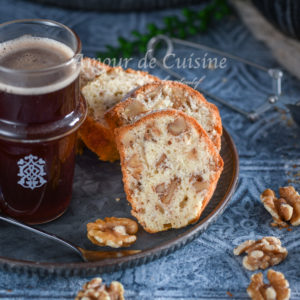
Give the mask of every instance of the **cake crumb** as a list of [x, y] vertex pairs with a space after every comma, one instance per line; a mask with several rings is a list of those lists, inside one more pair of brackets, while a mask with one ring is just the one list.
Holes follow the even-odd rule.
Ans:
[[288, 229], [287, 227], [287, 231], [291, 232], [292, 230], [293, 229], [289, 227]]
[[115, 198], [115, 201], [119, 202], [120, 200], [120, 198]]
[[226, 293], [229, 297], [233, 297], [233, 294], [231, 292], [227, 291]]

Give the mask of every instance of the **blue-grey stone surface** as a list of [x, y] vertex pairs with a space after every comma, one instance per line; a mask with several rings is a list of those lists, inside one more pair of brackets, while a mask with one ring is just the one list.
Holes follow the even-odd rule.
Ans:
[[[183, 248], [167, 256], [145, 265], [109, 274], [99, 274], [105, 281], [120, 280], [126, 289], [126, 299], [185, 299], [229, 299], [227, 291], [232, 293], [234, 299], [247, 299], [246, 289], [253, 273], [244, 269], [241, 264], [242, 258], [233, 256], [232, 250], [238, 244], [247, 239], [255, 239], [270, 235], [274, 235], [280, 238], [289, 251], [287, 259], [273, 269], [283, 272], [289, 281], [292, 292], [292, 299], [300, 299], [300, 227], [294, 228], [291, 232], [270, 227], [271, 218], [260, 203], [259, 195], [267, 187], [274, 189], [292, 183], [296, 189], [300, 189], [300, 130], [291, 120], [289, 114], [283, 111], [285, 102], [298, 102], [300, 93], [299, 81], [285, 73], [283, 90], [284, 96], [278, 109], [271, 110], [255, 123], [251, 123], [242, 116], [218, 104], [224, 125], [233, 137], [240, 155], [240, 181], [236, 192], [224, 214], [201, 236]], [[179, 10], [168, 10], [159, 12], [118, 14], [74, 11], [38, 5], [21, 1], [0, 0], [0, 22], [24, 18], [49, 18], [63, 23], [74, 29], [79, 35], [83, 43], [83, 51], [85, 55], [93, 56], [107, 44], [116, 45], [118, 36], [130, 37], [130, 32], [138, 27], [142, 32], [150, 21], [159, 25], [163, 16], [179, 13]], [[226, 68], [217, 70], [182, 70], [188, 80], [207, 75], [201, 86], [237, 105], [246, 109], [252, 109], [264, 101], [267, 94], [271, 94], [271, 87], [268, 75], [236, 63], [228, 62]], [[0, 299], [72, 299], [81, 286], [92, 277], [66, 277], [50, 275], [40, 276], [36, 274], [6, 271], [0, 270]], [[255, 40], [239, 19], [233, 16], [211, 27], [207, 33], [190, 39], [234, 53], [269, 67], [278, 67], [270, 52], [262, 43]], [[181, 56], [189, 56], [191, 49], [181, 48], [176, 52]], [[162, 70], [150, 70], [153, 74], [166, 77]], [[130, 64], [134, 68], [137, 64], [137, 58]]]

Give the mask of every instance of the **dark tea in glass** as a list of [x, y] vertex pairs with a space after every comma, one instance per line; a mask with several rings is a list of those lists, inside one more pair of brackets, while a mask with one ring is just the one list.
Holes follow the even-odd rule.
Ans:
[[20, 20], [0, 25], [0, 207], [1, 211], [19, 220], [32, 224], [37, 224], [51, 221], [64, 213], [70, 203], [71, 197], [75, 158], [76, 132], [85, 117], [86, 111], [85, 104], [81, 98], [79, 89], [80, 55], [81, 47], [80, 42], [76, 34], [64, 25], [49, 20]]

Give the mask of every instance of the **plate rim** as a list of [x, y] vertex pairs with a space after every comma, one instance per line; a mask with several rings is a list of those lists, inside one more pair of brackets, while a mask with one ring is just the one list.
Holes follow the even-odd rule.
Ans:
[[136, 254], [119, 258], [114, 258], [106, 259], [96, 262], [68, 262], [64, 263], [48, 262], [39, 262], [10, 258], [0, 256], [0, 267], [11, 270], [36, 271], [45, 274], [61, 273], [76, 274], [94, 274], [100, 272], [111, 272], [131, 267], [149, 262], [171, 253], [182, 247], [193, 240], [198, 236], [223, 213], [235, 191], [238, 182], [239, 174], [239, 158], [237, 149], [231, 136], [223, 126], [223, 137], [225, 138], [233, 156], [233, 176], [231, 177], [231, 181], [227, 188], [226, 192], [222, 199], [213, 210], [213, 211], [195, 225], [183, 233], [170, 240], [159, 245]]

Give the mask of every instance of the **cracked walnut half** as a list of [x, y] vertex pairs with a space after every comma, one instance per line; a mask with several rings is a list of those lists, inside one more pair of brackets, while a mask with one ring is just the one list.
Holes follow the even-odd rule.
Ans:
[[240, 255], [245, 252], [248, 255], [243, 258], [243, 266], [247, 269], [253, 271], [259, 269], [265, 269], [271, 266], [277, 265], [285, 259], [288, 253], [287, 249], [281, 246], [281, 242], [278, 238], [274, 237], [265, 237], [260, 240], [255, 241], [251, 240], [246, 241], [234, 249], [234, 255]]
[[274, 221], [271, 225], [274, 226], [284, 227], [288, 227], [288, 221], [292, 224], [290, 225], [296, 226], [300, 225], [300, 196], [293, 186], [288, 186], [279, 188], [280, 198], [277, 198], [273, 190], [268, 189], [263, 192], [260, 197], [263, 204], [266, 209], [271, 215]]
[[122, 284], [116, 281], [110, 282], [112, 283], [108, 286], [107, 286], [103, 283], [101, 278], [94, 278], [89, 282], [85, 283], [82, 289], [78, 293], [75, 299], [76, 300], [124, 300], [124, 289]]
[[282, 273], [274, 271], [272, 269], [267, 272], [267, 277], [269, 281], [269, 284], [265, 284], [263, 281], [263, 273], [257, 273], [251, 276], [251, 282], [247, 290], [248, 294], [252, 300], [286, 300], [290, 299], [290, 293], [289, 284]]
[[134, 221], [130, 219], [126, 218], [120, 218], [110, 217], [103, 220], [99, 219], [92, 223], [87, 223], [87, 229], [88, 237], [92, 243], [101, 246], [107, 246], [115, 248], [124, 247], [129, 246], [135, 242], [137, 238], [135, 234], [137, 233], [138, 229], [138, 224]]

